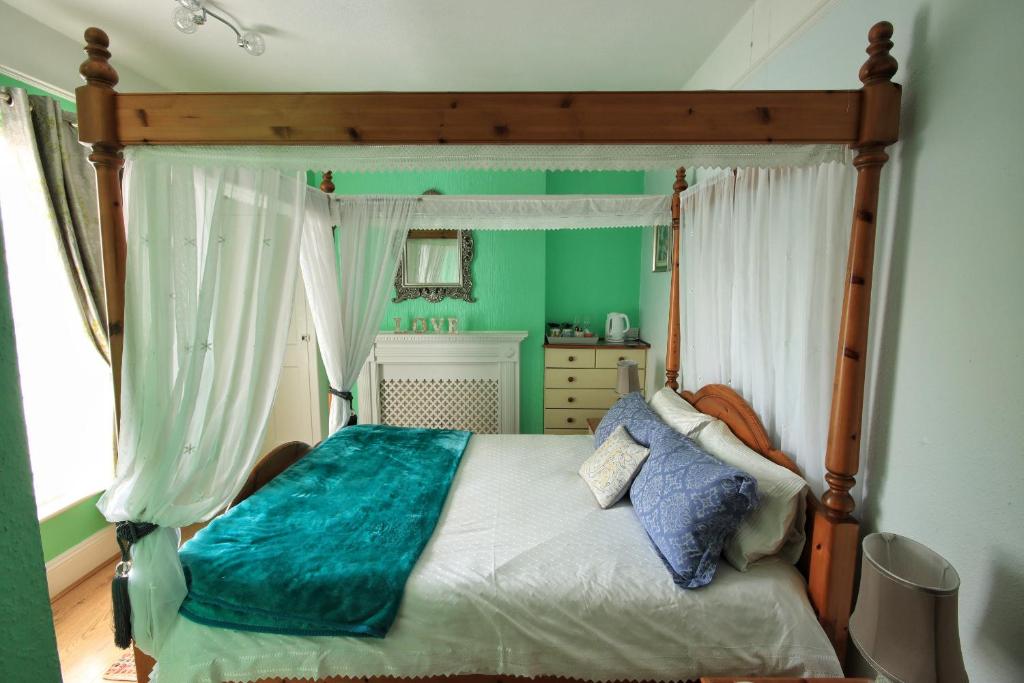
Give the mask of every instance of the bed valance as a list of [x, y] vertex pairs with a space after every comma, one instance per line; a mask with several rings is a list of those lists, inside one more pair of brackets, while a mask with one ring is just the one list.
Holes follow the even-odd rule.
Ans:
[[[599, 196], [570, 195], [554, 196], [458, 196], [428, 195], [418, 198], [411, 213], [409, 225], [410, 229], [439, 229], [524, 230], [640, 227], [671, 224], [671, 195]], [[332, 198], [342, 206], [357, 199], [353, 197], [338, 196]]]
[[847, 161], [849, 146], [837, 144], [759, 144], [629, 145], [544, 144], [538, 145], [432, 145], [240, 146], [228, 145], [206, 146], [128, 146], [124, 153], [125, 159], [154, 159], [177, 160], [194, 165], [225, 167], [271, 167], [291, 171], [330, 169], [335, 173], [401, 171], [464, 170], [642, 171], [673, 170], [679, 167], [753, 167], [768, 168], [812, 165], [833, 161]]

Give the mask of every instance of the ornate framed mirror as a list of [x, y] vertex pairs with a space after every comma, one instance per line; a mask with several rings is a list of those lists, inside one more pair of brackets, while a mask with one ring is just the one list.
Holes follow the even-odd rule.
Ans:
[[468, 230], [411, 230], [408, 234], [396, 275], [395, 284], [396, 295], [393, 302], [422, 298], [434, 303], [447, 299], [459, 299], [474, 303], [471, 265], [474, 255], [474, 243], [472, 232]]

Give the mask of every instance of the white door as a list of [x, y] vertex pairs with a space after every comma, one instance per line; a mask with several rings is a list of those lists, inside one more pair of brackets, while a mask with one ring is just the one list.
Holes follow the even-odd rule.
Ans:
[[299, 441], [312, 445], [321, 440], [321, 427], [320, 418], [321, 408], [318, 373], [316, 340], [312, 317], [307, 305], [305, 291], [300, 281], [295, 288], [295, 295], [282, 370], [263, 445], [263, 454], [284, 442]]

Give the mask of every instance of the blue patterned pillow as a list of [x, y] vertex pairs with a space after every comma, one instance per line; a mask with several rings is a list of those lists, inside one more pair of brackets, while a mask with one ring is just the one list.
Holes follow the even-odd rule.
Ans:
[[600, 447], [603, 443], [620, 425], [625, 426], [627, 431], [633, 440], [644, 447], [649, 447], [651, 438], [657, 429], [665, 424], [661, 419], [649, 406], [640, 392], [633, 392], [623, 397], [605, 414], [595, 432], [595, 447]]
[[722, 550], [745, 516], [758, 507], [756, 480], [744, 472], [721, 462], [700, 449], [687, 437], [665, 425], [652, 433], [649, 458], [630, 488], [630, 496], [636, 514], [677, 584], [687, 588], [696, 588], [707, 584], [713, 579]]

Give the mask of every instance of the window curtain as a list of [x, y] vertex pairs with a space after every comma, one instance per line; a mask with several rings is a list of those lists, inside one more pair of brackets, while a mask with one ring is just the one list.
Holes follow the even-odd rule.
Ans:
[[95, 346], [106, 362], [110, 362], [106, 315], [101, 242], [97, 212], [95, 174], [87, 158], [87, 149], [77, 141], [76, 115], [61, 110], [56, 101], [44, 96], [27, 95], [23, 89], [10, 87], [11, 105], [4, 108], [3, 123], [4, 133], [17, 147], [34, 151], [30, 164], [36, 171], [31, 176], [40, 179], [44, 193], [48, 200], [49, 227], [54, 230], [82, 319]]
[[682, 197], [681, 285], [684, 388], [694, 391], [710, 383], [725, 383], [741, 394], [761, 417], [770, 435], [795, 461], [817, 494], [822, 491], [832, 382], [856, 173], [849, 163], [828, 163], [807, 167], [764, 169], [745, 168], [720, 174], [689, 189]]
[[[300, 257], [305, 287], [326, 372], [332, 388], [340, 394], [349, 395], [377, 334], [401, 255], [416, 198], [391, 196], [351, 199], [344, 202], [328, 201], [325, 196], [314, 202], [304, 230]], [[348, 424], [352, 412], [351, 399], [335, 396], [331, 403], [328, 429], [332, 432]], [[330, 228], [337, 224], [336, 244]]]
[[306, 193], [305, 174], [263, 169], [201, 169], [186, 165], [136, 161], [127, 165], [125, 179], [128, 246], [120, 444], [115, 481], [97, 505], [109, 521], [152, 522], [160, 527], [131, 547], [133, 564], [128, 584], [135, 644], [155, 657], [187, 591], [177, 552], [180, 527], [209, 519], [235, 498], [256, 461], [279, 378], [293, 298]]

